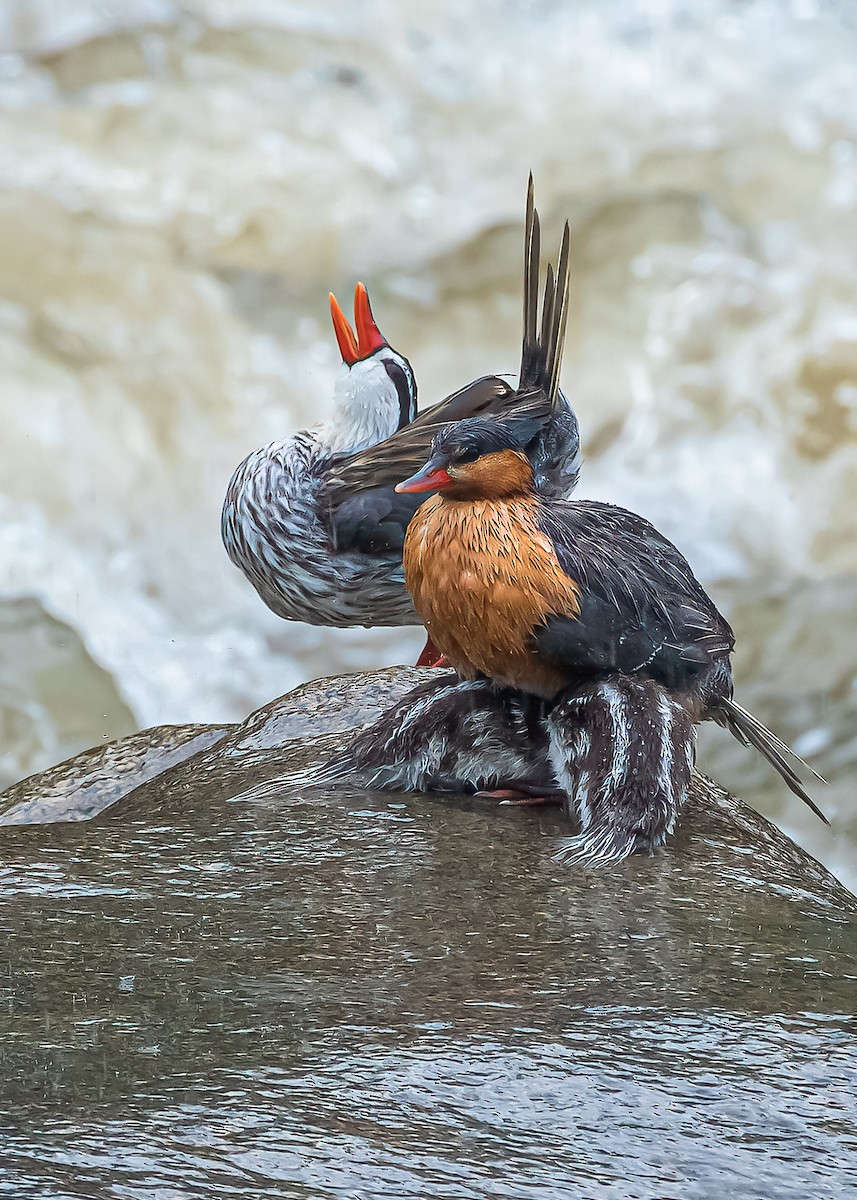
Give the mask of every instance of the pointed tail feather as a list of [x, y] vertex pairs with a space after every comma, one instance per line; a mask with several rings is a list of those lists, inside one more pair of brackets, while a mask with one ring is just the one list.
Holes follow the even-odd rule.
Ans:
[[547, 355], [552, 327], [555, 298], [555, 285], [553, 265], [549, 263], [546, 270], [541, 319], [541, 328], [539, 337], [540, 359], [541, 372], [536, 384], [547, 391]]
[[534, 206], [533, 176], [529, 174], [525, 229], [524, 260], [523, 326], [521, 378], [529, 378], [538, 371], [539, 344], [537, 335], [539, 298], [540, 236], [539, 216]]
[[559, 377], [568, 318], [570, 275], [570, 233], [567, 221], [564, 228], [556, 270], [548, 264], [542, 296], [541, 313], [539, 309], [540, 226], [538, 213], [534, 206], [533, 181], [530, 174], [528, 185], [524, 249], [523, 340], [519, 392], [541, 390], [552, 405], [556, 403], [559, 387]]
[[570, 290], [570, 228], [566, 220], [563, 231], [556, 276], [550, 340], [546, 347], [547, 365], [547, 393], [551, 404], [555, 404], [559, 388], [559, 379], [568, 321], [568, 313]]
[[775, 768], [791, 791], [801, 799], [826, 825], [831, 824], [828, 819], [807, 793], [789, 758], [809, 771], [824, 784], [824, 778], [801, 758], [784, 742], [758, 720], [755, 716], [731, 699], [719, 698], [717, 702], [718, 719], [739, 741], [752, 746]]

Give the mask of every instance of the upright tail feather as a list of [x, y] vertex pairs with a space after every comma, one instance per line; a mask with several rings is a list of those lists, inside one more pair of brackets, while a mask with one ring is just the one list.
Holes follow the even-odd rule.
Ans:
[[519, 392], [539, 389], [546, 394], [551, 404], [555, 404], [559, 389], [559, 377], [568, 318], [570, 282], [570, 232], [568, 222], [564, 226], [556, 272], [551, 265], [547, 267], [540, 315], [539, 309], [540, 225], [538, 213], [534, 205], [533, 177], [530, 173], [528, 186], [524, 252], [523, 337]]
[[546, 347], [547, 359], [547, 393], [551, 403], [555, 404], [559, 389], [559, 380], [567, 328], [570, 291], [570, 228], [567, 220], [564, 226], [556, 275], [550, 337]]
[[824, 779], [786, 744], [749, 712], [733, 700], [725, 698], [718, 698], [714, 714], [716, 720], [726, 728], [741, 742], [752, 746], [775, 768], [791, 791], [796, 795], [826, 824], [831, 823], [807, 793], [789, 759], [804, 767], [823, 783]]
[[534, 191], [533, 176], [529, 174], [525, 224], [524, 259], [523, 319], [523, 336], [520, 387], [529, 386], [529, 381], [540, 371], [538, 327], [540, 249], [540, 226], [538, 213], [534, 206]]

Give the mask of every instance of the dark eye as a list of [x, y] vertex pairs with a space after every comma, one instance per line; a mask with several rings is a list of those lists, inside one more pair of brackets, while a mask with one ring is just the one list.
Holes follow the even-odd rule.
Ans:
[[461, 464], [474, 463], [480, 456], [479, 451], [474, 449], [460, 449], [455, 456], [455, 462]]

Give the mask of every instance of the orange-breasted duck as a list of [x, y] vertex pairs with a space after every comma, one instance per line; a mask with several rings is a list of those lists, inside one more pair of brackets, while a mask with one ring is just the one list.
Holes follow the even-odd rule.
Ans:
[[[420, 624], [402, 575], [401, 553], [407, 524], [425, 497], [397, 494], [395, 485], [426, 458], [438, 428], [477, 415], [492, 418], [523, 411], [543, 397], [537, 381], [554, 367], [558, 313], [554, 307], [556, 296], [567, 296], [568, 254], [567, 232], [559, 281], [548, 271], [541, 329], [538, 324], [540, 232], [530, 178], [526, 218], [523, 363], [518, 389], [496, 376], [484, 376], [417, 416], [417, 386], [409, 362], [389, 345], [373, 318], [366, 289], [359, 284], [355, 295], [355, 333], [332, 296], [331, 313], [345, 369], [337, 382], [333, 415], [323, 426], [268, 445], [248, 456], [232, 476], [222, 511], [222, 537], [231, 560], [248, 578], [269, 608], [284, 618], [325, 626], [383, 626]], [[576, 483], [580, 463], [578, 424], [571, 406], [557, 387], [552, 405], [545, 409], [533, 452], [539, 484], [547, 495], [567, 495]], [[436, 658], [429, 645], [419, 661], [429, 663]]]
[[[583, 682], [602, 684], [599, 701], [616, 750], [614, 773], [630, 781], [637, 753], [629, 736], [629, 700], [623, 689], [609, 682], [617, 677], [653, 681], [696, 722], [712, 719], [763, 754], [797, 795], [826, 821], [803, 787], [790, 760], [801, 762], [778, 737], [734, 701], [731, 665], [734, 638], [730, 626], [703, 589], [681, 552], [645, 519], [622, 508], [599, 502], [547, 499], [538, 492], [531, 451], [539, 429], [539, 413], [491, 421], [474, 418], [442, 430], [435, 439], [432, 456], [422, 470], [398, 486], [404, 494], [435, 493], [419, 510], [408, 528], [403, 555], [406, 582], [431, 640], [463, 679], [485, 678], [553, 702]], [[669, 746], [668, 725], [675, 720], [675, 707], [652, 708], [652, 737]], [[579, 813], [590, 803], [588, 774], [582, 770], [573, 783]], [[554, 381], [545, 383], [547, 404]]]

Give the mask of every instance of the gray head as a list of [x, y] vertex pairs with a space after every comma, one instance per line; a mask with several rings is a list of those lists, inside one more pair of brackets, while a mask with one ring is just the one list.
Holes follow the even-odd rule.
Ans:
[[439, 491], [456, 499], [493, 499], [533, 495], [535, 486], [532, 466], [529, 455], [542, 433], [543, 424], [537, 415], [530, 414], [499, 418], [471, 418], [443, 427], [434, 439], [431, 457], [423, 469], [397, 486], [397, 492]]

